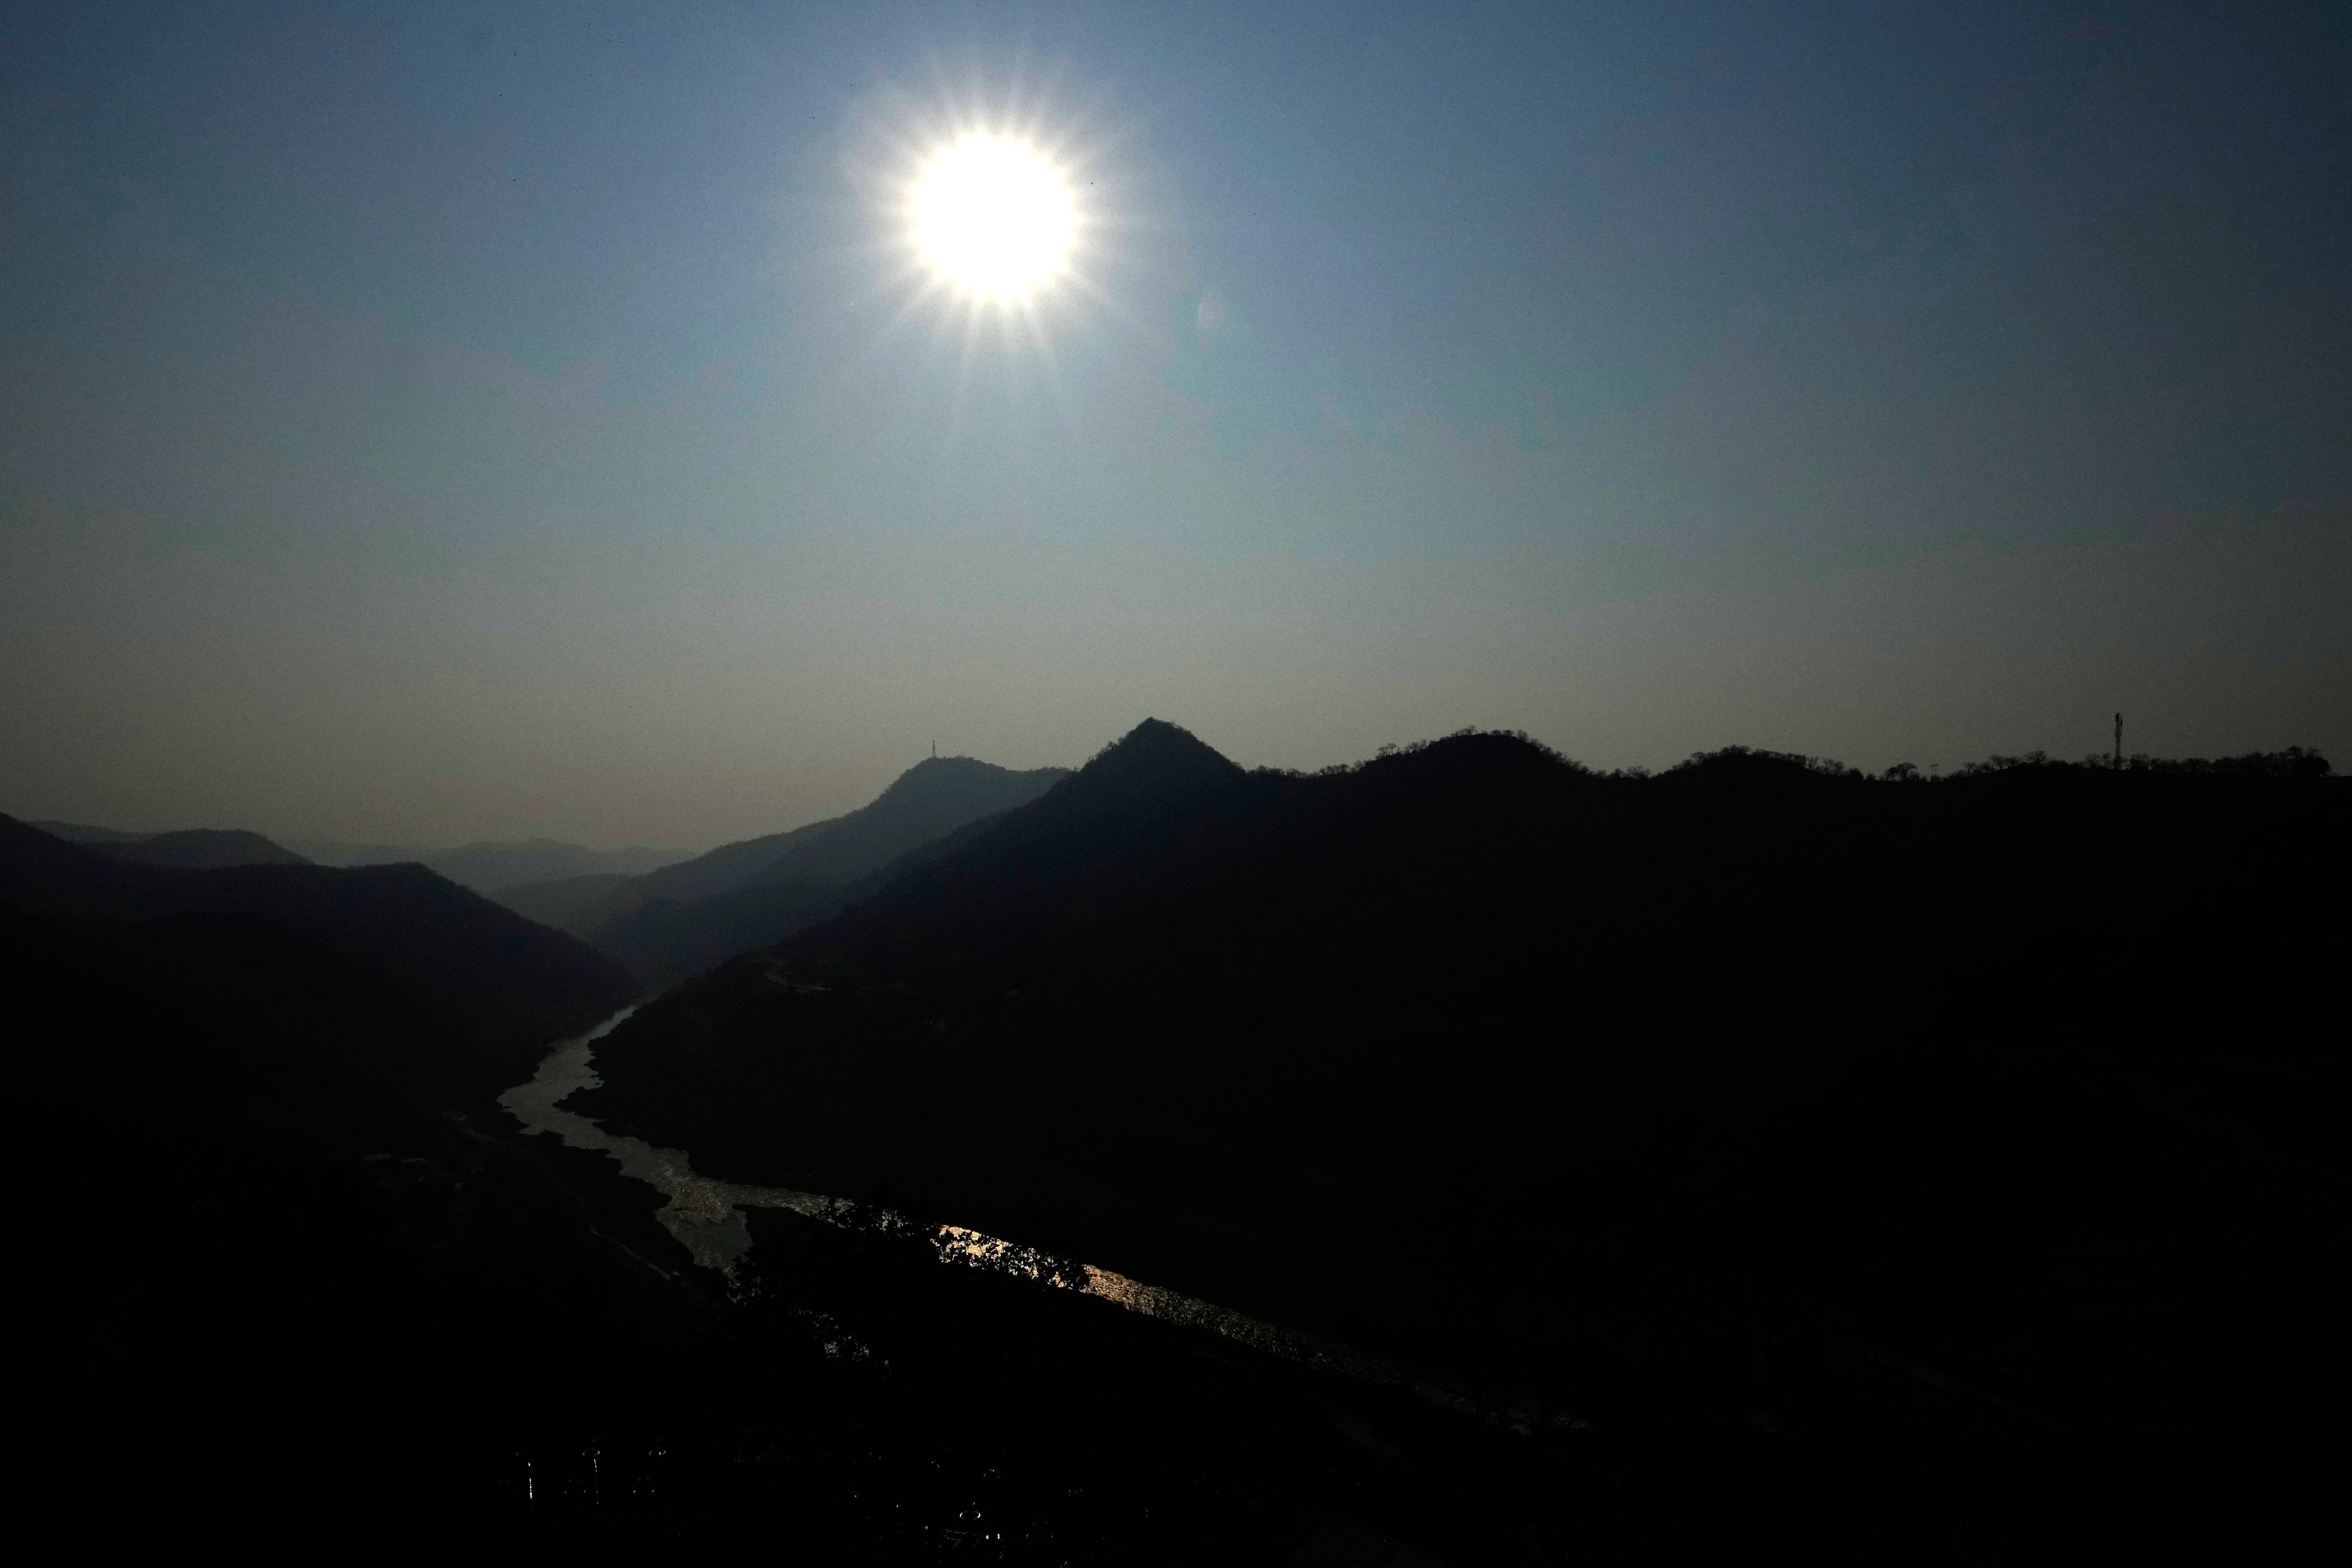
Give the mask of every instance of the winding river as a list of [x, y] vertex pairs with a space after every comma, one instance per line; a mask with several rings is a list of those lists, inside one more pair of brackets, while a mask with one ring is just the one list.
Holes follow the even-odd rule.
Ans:
[[634, 1013], [634, 1006], [613, 1016], [586, 1034], [561, 1043], [541, 1060], [531, 1080], [502, 1093], [499, 1102], [531, 1133], [554, 1135], [570, 1147], [604, 1153], [615, 1161], [625, 1175], [653, 1186], [668, 1199], [656, 1215], [699, 1265], [727, 1272], [752, 1243], [742, 1211], [755, 1207], [780, 1208], [822, 1218], [830, 1205], [821, 1195], [721, 1181], [696, 1173], [685, 1152], [657, 1147], [640, 1139], [608, 1132], [593, 1119], [562, 1108], [571, 1094], [600, 1085], [593, 1066], [594, 1045]]
[[[743, 1213], [750, 1208], [784, 1209], [820, 1220], [833, 1220], [842, 1205], [827, 1195], [723, 1181], [694, 1172], [688, 1153], [607, 1131], [594, 1119], [562, 1108], [564, 1099], [602, 1082], [593, 1070], [594, 1046], [635, 1012], [634, 1007], [615, 1015], [584, 1035], [560, 1043], [543, 1058], [531, 1080], [502, 1093], [499, 1102], [531, 1133], [554, 1135], [570, 1147], [604, 1153], [617, 1163], [625, 1175], [652, 1185], [667, 1199], [656, 1215], [699, 1265], [728, 1272], [753, 1243]], [[1451, 1407], [1482, 1414], [1460, 1390], [1412, 1368], [1090, 1265], [1056, 1271], [1084, 1292], [1147, 1316], [1202, 1328], [1256, 1350], [1327, 1372], [1400, 1387]], [[1021, 1260], [1034, 1255], [1011, 1242], [950, 1225], [940, 1236], [942, 1261], [1014, 1268], [1054, 1283], [1052, 1274], [1022, 1268]]]

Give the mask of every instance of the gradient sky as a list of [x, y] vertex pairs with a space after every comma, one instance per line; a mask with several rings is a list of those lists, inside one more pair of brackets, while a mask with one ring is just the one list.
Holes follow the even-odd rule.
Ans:
[[[2339, 5], [16, 5], [0, 37], [0, 811], [148, 828], [200, 824], [420, 843], [526, 835], [699, 846], [856, 805], [930, 745], [1016, 765], [1077, 762], [1147, 713], [1182, 722], [1242, 763], [1313, 767], [1471, 724], [1521, 728], [1593, 764], [1658, 763], [1734, 741], [1883, 764], [2103, 749], [2118, 707], [2131, 748], [2180, 755], [2315, 743], [2352, 768], [2352, 10]], [[1087, 286], [981, 331], [908, 288], [885, 216], [893, 156], [957, 111], [1037, 125], [1088, 181]]]

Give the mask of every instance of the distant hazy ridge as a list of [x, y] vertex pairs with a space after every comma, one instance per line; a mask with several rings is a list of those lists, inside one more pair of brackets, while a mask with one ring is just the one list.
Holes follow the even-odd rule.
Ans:
[[1011, 770], [970, 758], [929, 758], [906, 772], [868, 805], [836, 818], [727, 846], [656, 871], [603, 886], [589, 877], [509, 889], [499, 896], [513, 907], [572, 931], [625, 962], [650, 987], [666, 985], [741, 952], [772, 943], [844, 908], [877, 873], [974, 824], [1032, 801], [1067, 775], [1063, 769]]
[[56, 821], [35, 821], [27, 824], [50, 835], [124, 859], [152, 864], [214, 867], [256, 864], [314, 864], [342, 868], [421, 863], [455, 883], [488, 895], [514, 886], [600, 874], [620, 880], [685, 858], [686, 851], [637, 847], [604, 851], [547, 837], [511, 842], [482, 841], [451, 848], [301, 839], [289, 847], [244, 829], [194, 829], [150, 833]]

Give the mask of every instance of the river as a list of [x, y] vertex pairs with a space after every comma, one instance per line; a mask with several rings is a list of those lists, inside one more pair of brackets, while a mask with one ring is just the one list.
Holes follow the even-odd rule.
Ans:
[[531, 1080], [502, 1093], [499, 1102], [531, 1133], [555, 1135], [569, 1147], [600, 1152], [616, 1161], [625, 1175], [655, 1187], [667, 1200], [656, 1215], [699, 1265], [727, 1272], [752, 1244], [743, 1210], [755, 1207], [780, 1208], [822, 1218], [831, 1205], [823, 1195], [721, 1181], [695, 1173], [685, 1152], [657, 1147], [640, 1139], [608, 1132], [596, 1120], [562, 1108], [562, 1102], [574, 1093], [601, 1084], [593, 1066], [595, 1044], [634, 1013], [634, 1006], [613, 1016], [586, 1034], [559, 1044], [541, 1060]]
[[[688, 1153], [606, 1131], [595, 1119], [562, 1108], [563, 1100], [602, 1082], [593, 1068], [595, 1046], [635, 1011], [632, 1006], [549, 1051], [530, 1080], [501, 1094], [499, 1101], [530, 1133], [554, 1135], [570, 1147], [604, 1153], [618, 1163], [624, 1174], [657, 1189], [667, 1200], [656, 1215], [699, 1265], [729, 1273], [753, 1243], [743, 1212], [751, 1208], [783, 1209], [823, 1221], [835, 1220], [847, 1205], [824, 1194], [730, 1182], [695, 1173]], [[1412, 1367], [1094, 1266], [1047, 1270], [1024, 1265], [1036, 1254], [1015, 1244], [964, 1227], [944, 1225], [938, 1238], [942, 1261], [1028, 1272], [1047, 1285], [1077, 1279], [1076, 1289], [1142, 1315], [1201, 1328], [1266, 1353], [1341, 1375], [1403, 1388], [1444, 1405], [1484, 1415], [1457, 1387]]]

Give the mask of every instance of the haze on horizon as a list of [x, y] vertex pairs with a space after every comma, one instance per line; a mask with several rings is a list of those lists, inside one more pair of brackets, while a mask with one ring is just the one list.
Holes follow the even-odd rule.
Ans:
[[[1181, 723], [1241, 763], [1314, 767], [1472, 724], [1520, 729], [1593, 765], [1653, 764], [1733, 742], [1886, 763], [2100, 750], [2120, 709], [2130, 750], [2210, 755], [2303, 743], [2352, 765], [2352, 239], [2342, 6], [1023, 6], [256, 5], [222, 13], [88, 3], [16, 7], [0, 40], [0, 812], [135, 828], [236, 825], [283, 836], [434, 844], [550, 835], [595, 844], [704, 845], [828, 816], [866, 800], [931, 746], [1018, 768], [1077, 763], [1150, 713]], [[901, 213], [924, 157], [971, 125], [1050, 151], [1079, 207], [1067, 277], [1016, 299], [940, 288], [911, 264]]]

